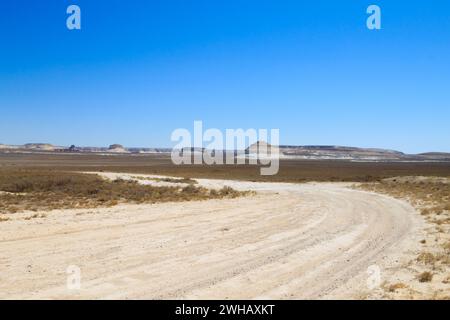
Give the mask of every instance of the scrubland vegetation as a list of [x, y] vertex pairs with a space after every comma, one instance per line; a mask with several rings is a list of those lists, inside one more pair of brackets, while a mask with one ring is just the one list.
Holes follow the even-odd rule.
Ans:
[[[164, 187], [139, 184], [137, 181], [117, 179], [113, 181], [106, 180], [96, 175], [48, 170], [10, 169], [0, 169], [0, 213], [12, 213], [27, 210], [35, 211], [68, 208], [89, 208], [103, 206], [112, 206], [121, 203], [149, 203], [175, 201], [203, 200], [217, 198], [232, 198], [240, 196], [246, 193], [236, 191], [230, 188], [224, 188], [220, 190], [210, 190], [195, 186], [195, 180], [189, 179], [174, 179], [178, 182], [187, 183], [189, 186], [182, 187], [170, 186]], [[1, 221], [5, 221], [8, 219], [3, 217]]]

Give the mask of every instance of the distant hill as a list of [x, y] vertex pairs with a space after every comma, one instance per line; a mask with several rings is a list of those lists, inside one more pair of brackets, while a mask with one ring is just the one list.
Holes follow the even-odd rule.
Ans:
[[[406, 154], [402, 152], [391, 150], [375, 148], [362, 148], [345, 146], [323, 145], [306, 145], [302, 146], [288, 145], [273, 146], [263, 141], [258, 141], [244, 150], [239, 150], [235, 151], [236, 156], [245, 154], [247, 156], [264, 153], [266, 153], [274, 155], [278, 151], [281, 158], [290, 159], [321, 159], [361, 161], [450, 161], [450, 153], [440, 152], [432, 152], [417, 154]], [[170, 153], [172, 148], [141, 148], [137, 147], [129, 148], [119, 144], [113, 144], [108, 147], [81, 147], [73, 145], [69, 146], [57, 146], [47, 143], [28, 143], [24, 145], [14, 145], [0, 144], [0, 152], [41, 152], [64, 153], [81, 153], [124, 154], [130, 153], [135, 154], [141, 154]], [[183, 152], [202, 152], [203, 148], [183, 148]]]
[[253, 154], [262, 156], [269, 155], [275, 155], [280, 154], [280, 148], [277, 146], [273, 146], [270, 144], [264, 141], [259, 141], [249, 146], [245, 151], [246, 154]]
[[432, 159], [450, 160], [450, 153], [438, 152], [429, 152], [427, 153], [422, 153], [417, 155], [421, 157], [423, 158]]
[[50, 151], [54, 151], [55, 149], [55, 148], [52, 144], [42, 143], [27, 143], [29, 144], [25, 144], [24, 147], [26, 149], [33, 150]]
[[373, 148], [362, 148], [343, 146], [280, 146], [280, 150], [285, 156], [298, 157], [309, 159], [351, 159], [356, 160], [360, 159], [371, 160], [399, 160], [405, 158], [405, 154], [398, 151]]
[[15, 149], [19, 148], [19, 146], [11, 145], [0, 144], [0, 150], [3, 149], [9, 149], [7, 150], [11, 149]]
[[130, 152], [126, 150], [122, 145], [118, 144], [112, 144], [114, 145], [110, 145], [108, 149], [108, 152], [119, 153], [126, 153]]

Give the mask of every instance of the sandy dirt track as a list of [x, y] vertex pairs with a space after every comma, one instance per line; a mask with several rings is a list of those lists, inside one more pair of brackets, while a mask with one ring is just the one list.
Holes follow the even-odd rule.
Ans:
[[[347, 299], [367, 297], [367, 267], [376, 264], [382, 271], [395, 268], [404, 253], [415, 243], [413, 237], [420, 223], [417, 213], [407, 203], [380, 195], [349, 189], [345, 184], [318, 183], [298, 184], [238, 182], [210, 180], [198, 180], [204, 186], [217, 187], [228, 185], [236, 189], [257, 191], [257, 195], [238, 199], [147, 205], [121, 205], [111, 208], [52, 211], [46, 217], [24, 220], [25, 214], [11, 215], [12, 220], [0, 223], [0, 298], [112, 299], [227, 298], [232, 299], [260, 298], [291, 299], [343, 298]], [[68, 290], [66, 268], [76, 264], [81, 270], [81, 290]]]

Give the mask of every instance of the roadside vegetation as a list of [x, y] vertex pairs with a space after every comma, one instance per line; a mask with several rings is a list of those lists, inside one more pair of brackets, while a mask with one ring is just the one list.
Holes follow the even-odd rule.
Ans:
[[[187, 186], [163, 186], [157, 186], [143, 185], [134, 180], [126, 180], [118, 179], [111, 181], [104, 179], [97, 175], [47, 170], [7, 169], [2, 168], [0, 172], [0, 213], [13, 213], [23, 211], [32, 211], [71, 208], [88, 208], [113, 206], [122, 203], [150, 203], [176, 201], [185, 201], [228, 198], [235, 198], [246, 194], [246, 192], [240, 192], [228, 187], [218, 190], [210, 190], [194, 185], [196, 181], [189, 179], [175, 179], [179, 182], [187, 183]], [[2, 218], [0, 221], [7, 221], [7, 218]]]
[[419, 241], [418, 246], [419, 250], [416, 259], [412, 260], [404, 267], [411, 271], [411, 276], [421, 284], [413, 290], [402, 283], [386, 284], [385, 289], [388, 296], [404, 289], [404, 294], [422, 298], [450, 299], [450, 179], [433, 177], [398, 177], [383, 180], [376, 183], [359, 184], [358, 188], [388, 195], [409, 201], [421, 214], [427, 222], [424, 238]]

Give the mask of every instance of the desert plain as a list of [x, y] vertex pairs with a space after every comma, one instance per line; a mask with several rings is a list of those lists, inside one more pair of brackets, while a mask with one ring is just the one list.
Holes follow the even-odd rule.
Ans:
[[[272, 177], [258, 176], [258, 168], [245, 166], [173, 166], [169, 158], [160, 155], [144, 156], [57, 155], [56, 154], [0, 154], [0, 299], [21, 299], [450, 299], [450, 164], [445, 162], [410, 162], [282, 161], [279, 175]], [[80, 269], [80, 288], [68, 288], [68, 269], [71, 265]]]

